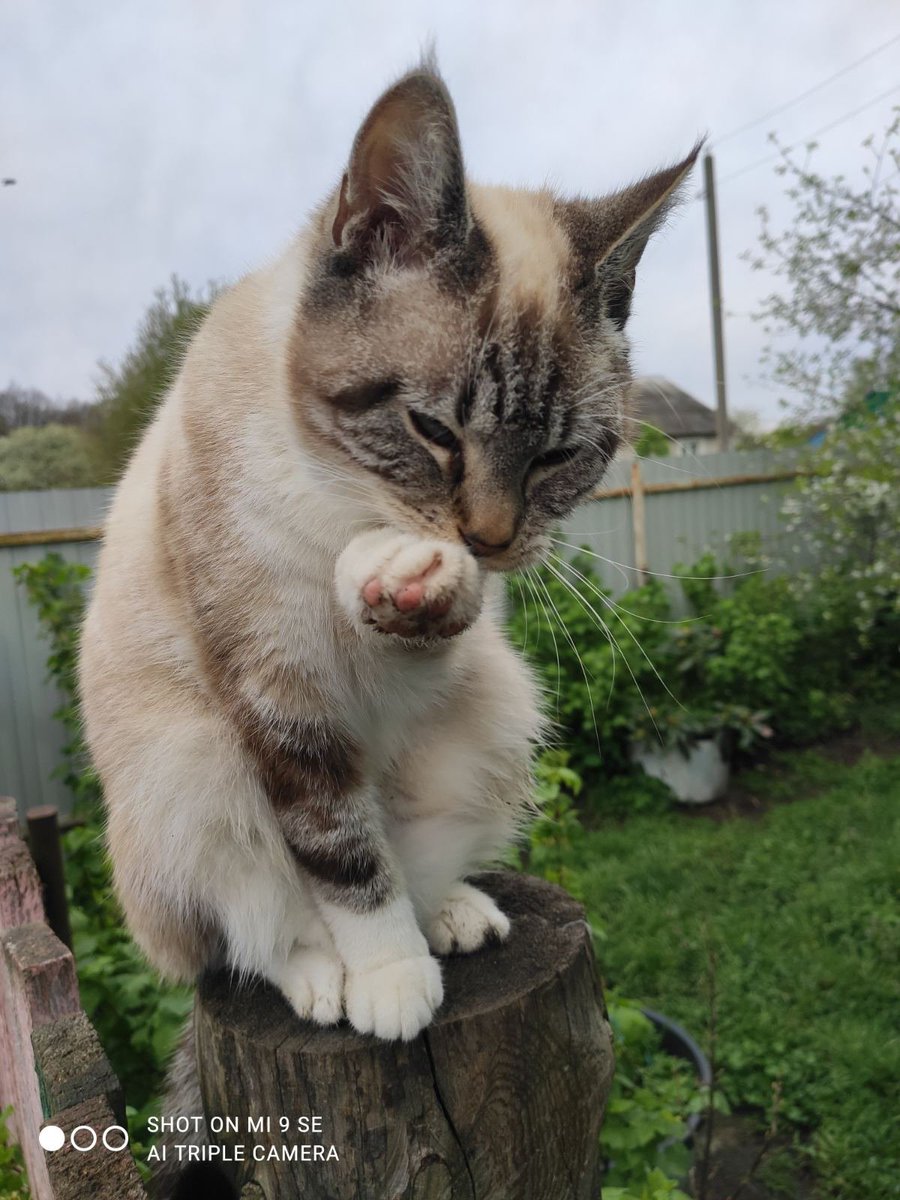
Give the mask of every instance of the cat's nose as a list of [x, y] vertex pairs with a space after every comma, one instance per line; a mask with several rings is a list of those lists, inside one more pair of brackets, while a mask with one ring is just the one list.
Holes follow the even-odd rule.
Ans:
[[513, 534], [500, 540], [496, 540], [497, 535], [493, 532], [489, 534], [485, 532], [467, 530], [460, 527], [459, 531], [462, 538], [473, 555], [477, 557], [489, 557], [499, 554], [510, 546], [513, 540]]

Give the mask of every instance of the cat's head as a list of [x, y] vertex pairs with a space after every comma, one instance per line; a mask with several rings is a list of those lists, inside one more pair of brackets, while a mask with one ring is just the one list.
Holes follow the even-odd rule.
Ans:
[[311, 236], [311, 265], [290, 351], [292, 398], [305, 445], [341, 479], [358, 479], [380, 507], [384, 519], [427, 536], [465, 541], [490, 569], [511, 570], [542, 555], [546, 534], [597, 486], [622, 436], [625, 399], [630, 377], [625, 328], [638, 261], [652, 232], [662, 223], [700, 147], [683, 161], [603, 199], [562, 200], [553, 193], [480, 186], [466, 180], [454, 108], [444, 83], [430, 64], [406, 75], [377, 101], [356, 136], [342, 184], [316, 216]]

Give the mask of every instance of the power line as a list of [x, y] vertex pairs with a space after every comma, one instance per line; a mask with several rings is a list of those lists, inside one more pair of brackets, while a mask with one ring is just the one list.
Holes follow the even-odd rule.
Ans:
[[781, 157], [782, 152], [788, 152], [809, 141], [828, 132], [877, 104], [900, 89], [900, 85], [895, 85], [864, 104], [806, 135], [797, 141], [779, 151], [774, 152], [727, 175], [718, 181], [720, 185], [731, 181], [761, 166], [771, 162]]
[[752, 120], [728, 132], [720, 137], [712, 136], [711, 141], [717, 148], [722, 143], [768, 120], [792, 107], [808, 97], [900, 41], [900, 33], [861, 57], [798, 95]]
[[[864, 104], [809, 133], [788, 146], [746, 165], [718, 180], [719, 185], [729, 182], [761, 166], [775, 161], [781, 157], [782, 153], [790, 151], [818, 136], [822, 135], [879, 103], [887, 97], [900, 90], [900, 85], [895, 85]], [[701, 191], [693, 198], [699, 201], [704, 199], [705, 194]]]

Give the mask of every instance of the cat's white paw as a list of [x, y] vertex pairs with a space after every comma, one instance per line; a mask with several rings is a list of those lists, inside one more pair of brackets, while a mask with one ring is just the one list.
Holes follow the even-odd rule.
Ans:
[[344, 969], [343, 964], [337, 956], [317, 948], [297, 947], [291, 952], [285, 965], [279, 970], [276, 983], [298, 1015], [322, 1025], [336, 1024], [343, 1015]]
[[429, 955], [395, 961], [379, 967], [347, 973], [345, 1000], [346, 1014], [351, 1024], [361, 1033], [369, 1033], [386, 1040], [411, 1040], [428, 1024], [443, 998], [443, 986], [439, 963]]
[[511, 930], [510, 921], [490, 897], [469, 884], [460, 881], [454, 885], [435, 917], [430, 921], [427, 931], [428, 943], [437, 954], [448, 954], [452, 952], [470, 953], [478, 949], [490, 939], [505, 940]]
[[353, 620], [381, 632], [408, 638], [445, 638], [454, 636], [470, 626], [480, 613], [482, 599], [482, 577], [474, 558], [460, 545], [385, 530], [363, 534], [351, 542], [339, 558], [336, 571], [336, 583], [341, 603]]

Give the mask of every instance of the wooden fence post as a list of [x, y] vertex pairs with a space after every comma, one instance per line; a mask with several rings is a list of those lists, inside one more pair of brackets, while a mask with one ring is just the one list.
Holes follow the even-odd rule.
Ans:
[[[81, 1008], [72, 953], [45, 923], [40, 878], [25, 843], [20, 839], [14, 802], [4, 798], [0, 802], [0, 1108], [12, 1105], [11, 1133], [22, 1150], [32, 1200], [142, 1200], [146, 1196], [130, 1151], [104, 1148], [101, 1136], [112, 1125], [125, 1126], [121, 1091], [88, 1018]], [[47, 1118], [61, 1129], [66, 1138], [61, 1149], [44, 1151], [38, 1138]], [[81, 1125], [81, 1139], [97, 1134], [97, 1148], [78, 1150], [71, 1145], [70, 1134]]]
[[[44, 916], [40, 880], [26, 845], [19, 837], [15, 800], [0, 798], [0, 1107], [13, 1106], [9, 1127], [13, 1138], [21, 1146], [33, 1200], [53, 1200], [43, 1152], [37, 1141], [41, 1113], [37, 1081], [32, 1068], [30, 1040], [32, 1022], [29, 1007], [29, 991], [41, 986], [39, 980], [21, 973], [29, 964], [17, 961], [16, 934], [22, 929], [37, 929]], [[12, 955], [8, 952], [7, 941], [13, 938]]]
[[[227, 973], [209, 976], [201, 983], [195, 1009], [195, 1050], [205, 1116], [230, 1115], [238, 1127], [208, 1134], [225, 1163], [237, 1196], [267, 1200], [561, 1200], [598, 1200], [601, 1168], [598, 1134], [614, 1068], [610, 1034], [583, 909], [559, 888], [524, 875], [497, 871], [478, 880], [512, 918], [512, 934], [506, 943], [445, 960], [445, 1002], [434, 1023], [410, 1043], [387, 1043], [357, 1034], [346, 1025], [326, 1030], [298, 1020], [277, 992], [260, 984], [239, 989]], [[299, 1117], [321, 1118], [321, 1132], [303, 1133], [296, 1125]]]
[[61, 941], [71, 949], [72, 937], [65, 886], [65, 872], [58, 811], [55, 806], [44, 805], [27, 809], [26, 815], [31, 853], [43, 886], [44, 906], [49, 926]]

